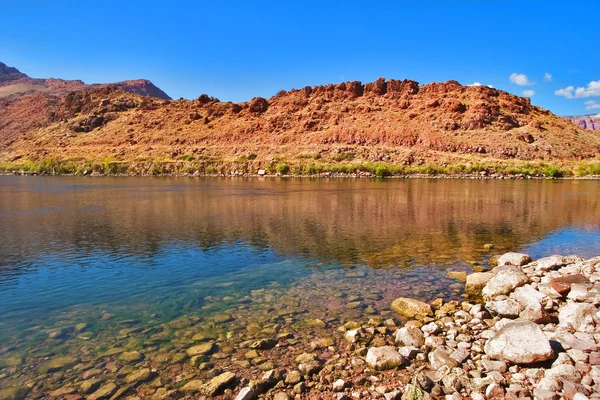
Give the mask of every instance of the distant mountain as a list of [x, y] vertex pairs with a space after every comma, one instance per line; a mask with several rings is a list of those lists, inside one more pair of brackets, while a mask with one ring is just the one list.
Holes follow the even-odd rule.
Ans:
[[42, 92], [57, 96], [61, 96], [69, 92], [102, 87], [113, 85], [124, 91], [144, 96], [154, 97], [166, 100], [172, 99], [168, 95], [148, 80], [142, 79], [103, 84], [86, 84], [80, 80], [67, 80], [51, 78], [45, 79], [31, 78], [17, 69], [0, 62], [0, 98], [13, 97]]
[[581, 116], [565, 116], [564, 118], [571, 121], [580, 127], [584, 129], [592, 130], [596, 131], [600, 131], [600, 113], [598, 114], [593, 114]]
[[20, 72], [20, 71], [13, 67], [9, 67], [5, 64], [1, 62], [0, 63], [0, 84], [4, 83], [5, 82], [16, 80], [22, 78], [27, 78], [27, 75], [24, 74]]

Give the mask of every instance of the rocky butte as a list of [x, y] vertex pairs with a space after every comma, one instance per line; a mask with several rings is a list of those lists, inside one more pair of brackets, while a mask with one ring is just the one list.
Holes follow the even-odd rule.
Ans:
[[380, 175], [421, 173], [476, 174], [480, 175], [513, 174], [556, 176], [595, 173], [600, 151], [600, 134], [580, 127], [530, 103], [529, 99], [486, 87], [464, 86], [455, 81], [421, 85], [415, 81], [380, 78], [371, 83], [349, 82], [281, 91], [269, 99], [258, 97], [242, 103], [223, 102], [204, 94], [193, 100], [168, 100], [166, 95], [148, 81], [131, 81], [105, 85], [86, 85], [79, 81], [37, 80], [22, 76], [17, 70], [3, 66], [0, 94], [0, 161], [5, 171], [39, 173], [216, 174], [255, 174], [260, 170], [267, 174], [351, 174]]
[[600, 131], [600, 114], [589, 114], [591, 115], [579, 116], [567, 116], [563, 118], [567, 119], [571, 121], [580, 127], [584, 129], [592, 130], [596, 131]]

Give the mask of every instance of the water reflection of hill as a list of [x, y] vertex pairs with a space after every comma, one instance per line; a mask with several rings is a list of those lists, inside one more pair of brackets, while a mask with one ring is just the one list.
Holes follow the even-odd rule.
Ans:
[[305, 255], [329, 262], [348, 264], [359, 262], [375, 267], [385, 267], [410, 263], [453, 262], [457, 260], [482, 260], [484, 243], [494, 243], [498, 251], [513, 249], [536, 240], [553, 231], [569, 226], [598, 228], [600, 224], [600, 181], [485, 181], [463, 180], [392, 180], [376, 181], [295, 179], [291, 180], [158, 178], [36, 178], [2, 177], [0, 181], [0, 263], [4, 276], [35, 262], [40, 253], [57, 253], [76, 257], [100, 250], [114, 254], [150, 256], [174, 241], [208, 249], [226, 243], [241, 241], [260, 247], [269, 247], [284, 255]]

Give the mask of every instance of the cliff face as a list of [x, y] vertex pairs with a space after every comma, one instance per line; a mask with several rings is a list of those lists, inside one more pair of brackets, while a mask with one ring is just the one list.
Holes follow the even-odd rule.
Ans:
[[596, 131], [600, 131], [600, 113], [595, 115], [575, 116], [569, 116], [563, 117], [569, 120], [581, 128]]
[[149, 81], [144, 79], [134, 80], [105, 84], [95, 84], [89, 85], [80, 80], [66, 80], [53, 78], [43, 79], [31, 78], [17, 69], [0, 62], [0, 98], [17, 97], [30, 94], [39, 93], [46, 93], [57, 96], [62, 96], [71, 91], [77, 91], [87, 89], [104, 87], [110, 85], [114, 85], [122, 90], [142, 96], [156, 97], [161, 99], [170, 100], [169, 96]]
[[349, 82], [281, 91], [270, 99], [257, 98], [241, 103], [222, 102], [205, 94], [194, 100], [165, 101], [122, 90], [118, 85], [89, 87], [59, 96], [43, 92], [0, 101], [0, 160], [25, 159], [39, 160], [48, 157], [64, 159], [103, 159], [107, 157], [124, 161], [144, 159], [165, 161], [192, 160], [199, 162], [255, 160], [267, 163], [287, 162], [345, 163], [354, 162], [386, 162], [405, 165], [426, 163], [432, 160], [443, 165], [449, 158], [466, 162], [484, 158], [527, 160], [579, 160], [597, 156], [600, 152], [600, 134], [580, 128], [568, 121], [530, 103], [529, 99], [486, 87], [463, 86], [454, 81], [421, 85], [414, 81], [381, 78], [371, 83]]

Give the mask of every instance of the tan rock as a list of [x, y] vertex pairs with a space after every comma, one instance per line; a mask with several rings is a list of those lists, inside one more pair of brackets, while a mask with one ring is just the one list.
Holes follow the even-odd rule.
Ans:
[[409, 298], [405, 298], [401, 297], [394, 300], [391, 305], [391, 309], [399, 314], [404, 316], [408, 318], [423, 317], [433, 315], [433, 311], [430, 305], [424, 302], [417, 300]]

